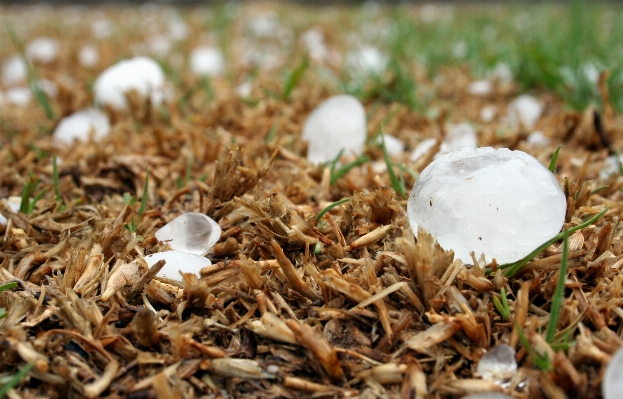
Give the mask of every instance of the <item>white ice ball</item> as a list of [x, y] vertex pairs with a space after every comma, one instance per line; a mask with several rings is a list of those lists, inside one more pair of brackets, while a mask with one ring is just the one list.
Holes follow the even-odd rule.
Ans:
[[353, 152], [359, 156], [362, 152], [366, 137], [366, 120], [365, 109], [358, 99], [350, 95], [336, 95], [324, 101], [313, 110], [304, 124], [302, 138], [309, 142], [307, 158], [309, 162], [316, 164], [324, 163], [333, 160], [343, 149], [345, 154]]
[[410, 195], [407, 207], [411, 228], [416, 235], [419, 226], [433, 235], [444, 249], [454, 251], [456, 257], [467, 263], [472, 264], [471, 251], [478, 257], [484, 253], [488, 262], [494, 258], [502, 264], [519, 260], [559, 232], [564, 222], [566, 210], [566, 199], [554, 175], [535, 158], [523, 152], [486, 147], [477, 149], [463, 148], [439, 157], [423, 170]]
[[220, 226], [211, 218], [201, 213], [194, 212], [190, 212], [181, 215], [172, 220], [154, 233], [157, 239], [169, 244], [172, 249], [179, 251], [200, 255], [206, 253], [220, 239], [222, 230]]
[[167, 93], [165, 85], [165, 76], [161, 68], [156, 61], [146, 57], [137, 57], [130, 59], [121, 61], [103, 71], [95, 81], [93, 89], [96, 103], [104, 105], [110, 105], [119, 109], [123, 109], [127, 107], [126, 93], [135, 90], [140, 96], [150, 96], [153, 104], [160, 104], [165, 98]]
[[509, 104], [508, 111], [509, 119], [511, 126], [516, 127], [521, 123], [525, 129], [532, 129], [540, 117], [543, 111], [543, 106], [536, 98], [527, 94], [519, 96]]
[[196, 74], [200, 75], [217, 76], [222, 74], [225, 68], [225, 63], [223, 54], [221, 50], [217, 48], [209, 46], [203, 46], [194, 49], [191, 53], [190, 58], [190, 63], [192, 71]]
[[57, 57], [60, 50], [60, 45], [57, 40], [49, 37], [41, 37], [35, 39], [28, 43], [25, 50], [27, 57], [31, 60], [43, 63], [49, 63], [54, 61]]
[[72, 144], [74, 140], [83, 141], [87, 141], [92, 131], [93, 133], [93, 140], [98, 141], [109, 134], [111, 127], [107, 115], [96, 109], [91, 108], [78, 111], [62, 119], [55, 129], [53, 135], [55, 142], [66, 145]]

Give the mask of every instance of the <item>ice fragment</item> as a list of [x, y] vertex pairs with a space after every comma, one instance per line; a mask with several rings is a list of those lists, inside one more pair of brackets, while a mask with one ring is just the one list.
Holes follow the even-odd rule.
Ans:
[[602, 392], [604, 399], [618, 399], [623, 398], [623, 348], [619, 348], [615, 353], [606, 368], [602, 383]]
[[525, 129], [532, 129], [542, 114], [543, 107], [539, 101], [534, 97], [527, 94], [519, 96], [510, 103], [508, 110], [509, 119], [511, 126], [516, 127], [521, 123]]
[[157, 262], [160, 260], [165, 260], [166, 262], [163, 268], [158, 272], [157, 276], [174, 280], [181, 281], [180, 271], [184, 273], [191, 273], [198, 274], [201, 269], [207, 266], [211, 265], [211, 261], [204, 257], [195, 254], [179, 251], [167, 251], [145, 256], [145, 260], [150, 268]]
[[342, 149], [346, 155], [352, 152], [358, 155], [362, 153], [366, 135], [366, 119], [364, 107], [356, 98], [350, 95], [337, 95], [326, 100], [314, 109], [304, 124], [302, 138], [309, 142], [307, 158], [311, 163], [318, 164], [333, 160]]
[[221, 228], [213, 219], [203, 214], [195, 212], [190, 212], [181, 215], [171, 221], [157, 231], [155, 235], [158, 240], [168, 243], [174, 250], [200, 255], [205, 253], [220, 239], [221, 233]]
[[435, 236], [444, 249], [454, 251], [456, 257], [467, 263], [473, 263], [469, 251], [474, 251], [477, 257], [483, 252], [489, 262], [494, 258], [501, 264], [518, 260], [558, 233], [564, 221], [566, 209], [566, 199], [554, 175], [535, 158], [523, 152], [485, 147], [476, 149], [463, 148], [439, 157], [423, 170], [411, 193], [408, 203], [408, 216], [412, 230], [416, 234], [420, 226]]
[[108, 68], [101, 73], [95, 81], [93, 89], [96, 103], [110, 105], [116, 108], [123, 109], [127, 107], [127, 103], [125, 93], [134, 90], [140, 95], [145, 96], [150, 95], [153, 104], [158, 104], [162, 102], [166, 96], [165, 83], [165, 77], [163, 72], [159, 65], [152, 59], [145, 57], [136, 57], [131, 59], [122, 61]]
[[53, 135], [55, 142], [62, 144], [72, 144], [74, 140], [87, 141], [92, 130], [94, 134], [93, 139], [98, 142], [105, 136], [109, 134], [111, 126], [107, 116], [99, 110], [92, 108], [88, 108], [76, 112], [62, 119], [55, 129]]
[[503, 381], [509, 379], [517, 371], [517, 364], [515, 360], [515, 352], [513, 348], [508, 345], [503, 344], [499, 344], [490, 349], [480, 360], [477, 367], [477, 372], [482, 378], [486, 380]]

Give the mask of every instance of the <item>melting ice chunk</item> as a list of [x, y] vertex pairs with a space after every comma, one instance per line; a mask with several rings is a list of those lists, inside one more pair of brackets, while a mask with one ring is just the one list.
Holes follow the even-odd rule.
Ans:
[[96, 102], [100, 104], [107, 104], [120, 109], [127, 108], [127, 103], [125, 93], [135, 90], [140, 95], [145, 96], [150, 95], [153, 104], [159, 104], [166, 98], [165, 81], [165, 76], [159, 65], [152, 59], [145, 57], [136, 57], [128, 60], [123, 60], [105, 70], [99, 75], [94, 84], [93, 89]]
[[196, 74], [201, 75], [217, 76], [222, 74], [224, 70], [224, 59], [223, 54], [220, 49], [208, 46], [194, 48], [190, 56], [190, 62], [192, 71]]
[[604, 399], [616, 399], [623, 398], [623, 348], [619, 348], [615, 353], [607, 367], [605, 373], [602, 383], [602, 392]]
[[98, 141], [110, 133], [110, 123], [106, 115], [97, 109], [91, 108], [87, 108], [76, 112], [62, 119], [55, 129], [53, 136], [56, 142], [62, 144], [71, 144], [74, 140], [87, 141], [92, 130], [94, 134], [94, 140]]
[[157, 262], [160, 260], [165, 260], [166, 262], [163, 268], [158, 272], [157, 276], [174, 280], [181, 281], [182, 279], [179, 272], [199, 274], [200, 270], [205, 267], [211, 265], [210, 259], [195, 254], [179, 251], [167, 251], [145, 256], [145, 260], [150, 268]]
[[515, 360], [515, 352], [513, 348], [504, 344], [493, 346], [480, 360], [477, 367], [477, 372], [482, 378], [486, 380], [503, 381], [509, 379], [517, 371], [517, 364]]
[[474, 251], [477, 257], [483, 252], [489, 262], [494, 258], [501, 264], [518, 260], [558, 233], [564, 221], [566, 209], [566, 199], [554, 175], [535, 158], [523, 152], [486, 147], [477, 149], [463, 148], [439, 157], [423, 170], [411, 193], [408, 203], [408, 216], [412, 230], [416, 234], [420, 226], [436, 237], [440, 245], [447, 250], [451, 249], [464, 263], [473, 263], [469, 251]]
[[350, 95], [338, 95], [329, 98], [316, 107], [309, 116], [304, 124], [302, 138], [309, 142], [307, 158], [311, 163], [318, 164], [333, 160], [343, 149], [346, 155], [352, 151], [358, 155], [362, 153], [363, 147], [366, 137], [366, 119], [364, 107], [357, 98]]
[[221, 234], [221, 228], [213, 219], [203, 214], [195, 212], [190, 212], [181, 215], [171, 221], [157, 231], [155, 235], [158, 240], [168, 243], [174, 250], [198, 255], [206, 253], [220, 238]]
[[543, 107], [539, 101], [534, 97], [527, 94], [519, 96], [509, 104], [508, 111], [509, 119], [511, 126], [516, 127], [521, 123], [525, 129], [532, 129], [540, 117], [543, 111]]

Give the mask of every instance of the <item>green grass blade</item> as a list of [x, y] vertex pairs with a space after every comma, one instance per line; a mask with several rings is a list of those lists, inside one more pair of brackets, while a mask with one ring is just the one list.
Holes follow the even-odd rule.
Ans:
[[550, 313], [550, 317], [547, 329], [546, 337], [546, 341], [551, 344], [553, 342], [561, 310], [566, 278], [567, 273], [568, 255], [568, 233], [565, 229], [563, 239], [563, 247], [561, 265], [559, 272], [559, 277], [552, 300], [552, 305]]
[[384, 132], [381, 133], [382, 141], [382, 148], [385, 162], [387, 167], [387, 171], [393, 188], [400, 196], [406, 196], [406, 189], [405, 187], [396, 176], [396, 175], [392, 167], [393, 163], [390, 158], [386, 148], [384, 137]]
[[296, 69], [289, 74], [284, 86], [282, 97], [283, 99], [288, 100], [290, 97], [291, 93], [296, 86], [299, 82], [309, 66], [309, 60], [307, 56], [305, 56], [300, 64], [296, 68]]
[[349, 198], [345, 198], [343, 199], [335, 202], [331, 204], [326, 207], [317, 215], [316, 220], [317, 224], [319, 222], [325, 214], [334, 208], [349, 201], [351, 199]]
[[0, 293], [4, 291], [14, 289], [18, 287], [18, 286], [17, 282], [12, 282], [1, 285], [0, 286]]
[[148, 195], [149, 181], [149, 170], [147, 166], [146, 171], [145, 183], [143, 189], [143, 194], [138, 214], [139, 219], [143, 217], [142, 216], [145, 211], [147, 204]]
[[44, 91], [42, 90], [36, 69], [28, 62], [23, 45], [13, 27], [8, 21], [5, 21], [5, 26], [14, 45], [19, 54], [26, 66], [26, 69], [28, 85], [38, 103], [44, 111], [47, 118], [50, 119], [54, 119], [55, 117], [54, 113], [48, 98]]
[[28, 363], [17, 373], [13, 377], [7, 384], [3, 385], [0, 389], [0, 399], [5, 397], [11, 389], [15, 388], [20, 382], [29, 372], [34, 366], [34, 363]]
[[492, 300], [495, 307], [501, 316], [503, 320], [507, 320], [509, 315], [506, 312], [503, 306], [503, 305], [498, 298], [494, 295], [492, 295]]
[[63, 206], [62, 204], [63, 202], [60, 187], [60, 180], [58, 170], [57, 161], [57, 157], [55, 153], [53, 156], [53, 165], [52, 163], [53, 171], [53, 182], [56, 200], [59, 205], [59, 207], [62, 211]]
[[0, 319], [2, 319], [6, 317], [6, 310], [4, 308], [0, 308]]
[[37, 180], [30, 176], [24, 185], [22, 189], [21, 195], [21, 199], [19, 211], [22, 213], [27, 214], [29, 213], [30, 198], [37, 184]]
[[[524, 266], [548, 247], [555, 242], [558, 241], [564, 237], [565, 232], [562, 232], [538, 247], [528, 255], [521, 260], [513, 263], [505, 264], [498, 266], [499, 269], [507, 269], [504, 276], [509, 277], [514, 276]], [[606, 213], [609, 207], [606, 207], [599, 213], [583, 223], [568, 230], [566, 233], [570, 235], [594, 223]]]
[[330, 185], [334, 185], [336, 182], [353, 168], [369, 162], [371, 160], [367, 156], [363, 155], [355, 160], [344, 165], [336, 170], [332, 170], [330, 181]]
[[344, 149], [341, 149], [335, 158], [329, 163], [331, 175], [333, 174], [337, 164], [339, 161], [344, 152]]
[[555, 173], [556, 165], [557, 160], [559, 152], [562, 146], [563, 145], [559, 145], [557, 149], [555, 151], [550, 162], [549, 169], [552, 173]]

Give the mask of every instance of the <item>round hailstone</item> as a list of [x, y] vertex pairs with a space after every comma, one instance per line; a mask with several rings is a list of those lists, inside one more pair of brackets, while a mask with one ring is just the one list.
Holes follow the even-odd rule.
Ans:
[[96, 66], [99, 61], [99, 54], [95, 46], [89, 45], [84, 45], [80, 50], [78, 56], [80, 64], [85, 67], [90, 68]]
[[[21, 203], [21, 197], [17, 196], [11, 196], [7, 198], [7, 202], [9, 206], [15, 213], [19, 212], [19, 210]], [[7, 220], [1, 213], [0, 215], [0, 225], [5, 225], [7, 224]]]
[[515, 358], [515, 350], [508, 345], [502, 344], [495, 346], [488, 351], [480, 360], [477, 367], [477, 372], [482, 378], [486, 380], [503, 381], [511, 378], [517, 369], [517, 364]]
[[316, 164], [328, 162], [334, 159], [343, 149], [345, 154], [353, 152], [359, 156], [362, 152], [366, 137], [366, 119], [364, 107], [358, 99], [350, 95], [338, 95], [329, 98], [316, 107], [304, 123], [302, 139], [309, 142], [307, 158], [309, 162]]
[[19, 106], [23, 106], [27, 105], [30, 101], [32, 97], [32, 93], [30, 88], [25, 87], [12, 87], [6, 91], [4, 95], [4, 99], [7, 103]]
[[487, 123], [493, 121], [496, 115], [497, 111], [497, 107], [494, 105], [486, 105], [481, 109], [480, 113], [480, 117], [483, 122]]
[[97, 109], [90, 108], [78, 111], [62, 119], [55, 129], [53, 134], [54, 140], [58, 143], [67, 145], [72, 144], [74, 140], [87, 141], [92, 130], [94, 134], [93, 137], [95, 141], [99, 141], [104, 137], [109, 134], [111, 128], [110, 123], [106, 115]]
[[221, 228], [213, 219], [203, 214], [195, 212], [190, 212], [181, 215], [174, 219], [158, 230], [155, 234], [157, 239], [169, 244], [173, 250], [200, 255], [205, 253], [220, 239], [221, 233]]
[[418, 226], [435, 236], [444, 249], [454, 251], [456, 257], [467, 263], [473, 263], [469, 251], [474, 251], [477, 258], [483, 252], [489, 262], [494, 258], [501, 264], [517, 261], [559, 232], [563, 224], [566, 211], [566, 199], [554, 175], [535, 158], [523, 152], [486, 147], [477, 149], [463, 148], [439, 157], [423, 170], [411, 193], [408, 203], [408, 216], [412, 230], [417, 236]]
[[527, 143], [534, 146], [545, 146], [550, 144], [550, 140], [547, 136], [546, 137], [542, 131], [536, 131], [531, 133], [530, 133], [526, 140]]
[[127, 107], [127, 103], [125, 93], [134, 90], [143, 96], [150, 95], [153, 104], [159, 104], [164, 100], [165, 88], [165, 76], [158, 63], [151, 59], [146, 57], [136, 57], [131, 59], [121, 61], [103, 71], [95, 81], [93, 89], [95, 97], [95, 101], [100, 104], [107, 104], [119, 109], [123, 109]]
[[192, 71], [196, 74], [200, 75], [217, 76], [222, 74], [224, 70], [224, 56], [220, 49], [208, 46], [203, 46], [194, 49], [191, 53], [190, 58], [190, 63]]
[[441, 144], [439, 152], [437, 156], [450, 152], [463, 147], [477, 148], [477, 138], [476, 133], [473, 127], [465, 122], [460, 124], [454, 125], [447, 132], [443, 142]]
[[[391, 135], [385, 134], [384, 137], [385, 147], [389, 156], [397, 156], [402, 154], [404, 150], [404, 145], [402, 141], [396, 137]], [[377, 145], [381, 146], [384, 138], [378, 135], [375, 141]]]
[[48, 63], [53, 62], [56, 58], [59, 52], [60, 46], [57, 40], [53, 39], [49, 37], [41, 37], [35, 39], [28, 43], [25, 52], [29, 60], [37, 61], [43, 63]]
[[509, 104], [508, 111], [509, 119], [511, 126], [516, 127], [521, 123], [525, 129], [532, 129], [540, 117], [543, 111], [543, 107], [539, 101], [534, 97], [527, 94], [519, 96]]
[[27, 72], [27, 68], [25, 63], [21, 56], [17, 55], [13, 55], [6, 60], [3, 64], [2, 75], [2, 80], [4, 84], [8, 86], [20, 83], [26, 80]]
[[467, 92], [472, 95], [481, 96], [490, 94], [493, 90], [493, 84], [490, 80], [485, 79], [476, 81], [470, 83], [467, 88]]
[[145, 260], [150, 268], [157, 262], [160, 260], [165, 260], [166, 262], [164, 266], [157, 274], [157, 276], [174, 280], [181, 281], [182, 279], [179, 272], [199, 274], [200, 270], [205, 267], [211, 265], [211, 261], [204, 257], [195, 254], [179, 251], [167, 251], [145, 256]]
[[604, 399], [616, 399], [623, 398], [623, 348], [619, 348], [615, 353], [606, 368], [605, 374], [602, 383], [602, 392]]

